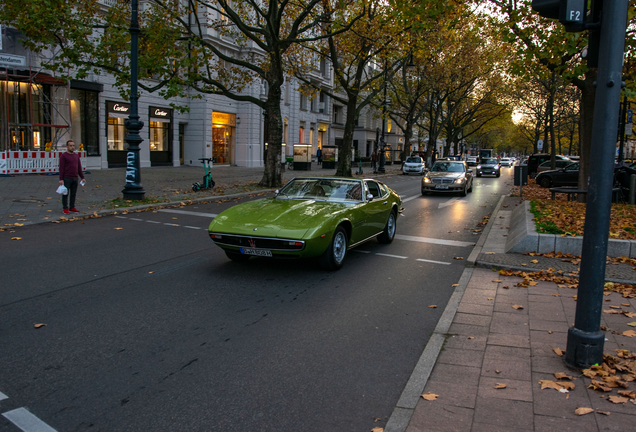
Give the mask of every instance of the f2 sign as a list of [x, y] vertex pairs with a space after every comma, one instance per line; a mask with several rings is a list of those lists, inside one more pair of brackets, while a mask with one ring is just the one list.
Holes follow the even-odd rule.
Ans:
[[542, 16], [547, 18], [558, 19], [565, 27], [567, 32], [582, 32], [585, 28], [585, 24], [587, 8], [587, 0], [532, 0], [532, 9], [538, 12]]
[[581, 24], [584, 22], [585, 14], [585, 0], [567, 0], [565, 6], [564, 10], [560, 11], [561, 14], [560, 21], [564, 23], [570, 23]]

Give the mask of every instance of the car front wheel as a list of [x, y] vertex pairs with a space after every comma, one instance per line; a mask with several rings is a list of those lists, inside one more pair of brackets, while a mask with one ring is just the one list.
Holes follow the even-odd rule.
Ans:
[[379, 242], [385, 244], [391, 243], [394, 238], [396, 230], [396, 217], [394, 212], [392, 211], [390, 214], [387, 222], [383, 232], [377, 237]]
[[347, 254], [347, 245], [348, 241], [346, 232], [342, 226], [339, 226], [335, 231], [331, 242], [328, 248], [322, 256], [321, 259], [321, 264], [324, 269], [332, 271], [337, 270], [341, 268]]
[[548, 177], [544, 177], [540, 179], [539, 184], [541, 187], [545, 188], [549, 188], [552, 186], [552, 182], [550, 178]]

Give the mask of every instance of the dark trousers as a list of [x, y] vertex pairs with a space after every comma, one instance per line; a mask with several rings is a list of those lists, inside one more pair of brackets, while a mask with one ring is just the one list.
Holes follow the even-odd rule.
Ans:
[[68, 195], [62, 195], [62, 202], [64, 210], [69, 208], [68, 204], [69, 195], [70, 197], [70, 208], [75, 208], [75, 203], [76, 195], [78, 184], [78, 178], [64, 178], [64, 185], [68, 190]]

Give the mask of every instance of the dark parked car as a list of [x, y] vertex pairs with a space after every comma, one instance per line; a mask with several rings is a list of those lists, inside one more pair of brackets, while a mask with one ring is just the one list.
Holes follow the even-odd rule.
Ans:
[[[558, 158], [555, 162], [555, 169], [559, 169], [564, 168], [575, 161], [568, 159], [564, 159], [560, 160]], [[551, 162], [552, 161], [548, 160], [539, 165], [538, 168], [538, 172], [541, 172], [551, 170]]]
[[[546, 153], [540, 154], [534, 154], [529, 156], [527, 161], [528, 171], [528, 176], [535, 177], [538, 172], [538, 166], [546, 161], [550, 161], [551, 155]], [[557, 155], [556, 158], [558, 160], [563, 160], [568, 158]]]
[[556, 186], [577, 186], [579, 173], [579, 162], [574, 162], [563, 168], [555, 170], [544, 171], [538, 174], [536, 178], [536, 183], [545, 188], [548, 188]]

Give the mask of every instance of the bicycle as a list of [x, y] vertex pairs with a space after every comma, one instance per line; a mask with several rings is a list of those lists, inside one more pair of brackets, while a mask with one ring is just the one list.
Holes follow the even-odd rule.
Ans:
[[210, 164], [213, 160], [210, 158], [198, 158], [204, 166], [205, 171], [205, 175], [203, 177], [203, 182], [196, 182], [192, 184], [192, 190], [196, 192], [205, 189], [211, 189], [215, 186], [215, 182], [212, 177], [211, 172]]

